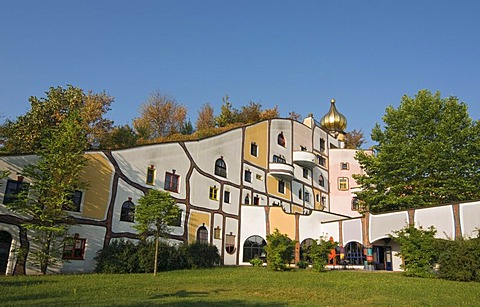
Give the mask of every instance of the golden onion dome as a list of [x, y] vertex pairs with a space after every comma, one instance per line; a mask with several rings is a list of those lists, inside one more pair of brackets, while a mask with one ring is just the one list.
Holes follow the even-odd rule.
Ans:
[[347, 126], [347, 120], [345, 116], [339, 112], [337, 110], [335, 104], [335, 99], [332, 99], [330, 109], [327, 114], [325, 114], [321, 120], [320, 125], [324, 128], [329, 131], [342, 132], [344, 132]]

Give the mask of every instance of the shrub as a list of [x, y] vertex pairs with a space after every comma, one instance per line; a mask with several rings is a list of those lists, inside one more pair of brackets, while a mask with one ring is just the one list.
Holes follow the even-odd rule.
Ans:
[[119, 240], [117, 241], [112, 241], [110, 245], [99, 251], [96, 257], [94, 258], [97, 263], [95, 270], [98, 273], [136, 273], [140, 272], [138, 257], [138, 246], [129, 241]]
[[267, 236], [267, 244], [265, 248], [265, 251], [267, 255], [267, 263], [270, 268], [274, 270], [285, 270], [288, 264], [292, 261], [294, 257], [295, 241], [290, 240], [286, 234], [281, 234], [278, 229], [275, 229], [274, 233]]
[[250, 260], [250, 264], [255, 267], [259, 267], [263, 266], [263, 260], [257, 257], [254, 257], [254, 258]]
[[309, 259], [310, 258], [312, 262], [312, 266], [315, 271], [320, 272], [325, 271], [325, 267], [328, 262], [328, 258], [332, 250], [335, 249], [338, 244], [337, 242], [329, 241], [331, 240], [326, 240], [322, 237], [319, 238], [321, 239], [313, 241], [313, 243], [310, 247], [308, 254]]
[[440, 278], [457, 281], [475, 281], [480, 282], [480, 238], [476, 238], [467, 240], [467, 239], [460, 238], [453, 241], [446, 241], [441, 245], [439, 245], [438, 251], [440, 254], [438, 261], [439, 267], [438, 273]]
[[181, 248], [185, 254], [189, 266], [193, 268], [208, 268], [220, 263], [221, 259], [218, 249], [215, 245], [210, 245], [196, 242], [191, 244], [185, 245]]
[[[185, 254], [185, 250], [178, 246], [173, 245], [165, 242], [159, 242], [159, 246], [157, 266], [157, 271], [167, 271], [181, 269], [185, 269], [189, 267], [187, 260], [187, 255]], [[150, 273], [154, 271], [155, 242], [143, 242], [139, 245], [138, 256], [139, 262], [139, 266], [142, 272]]]
[[297, 267], [301, 269], [306, 269], [308, 267], [309, 263], [307, 261], [301, 260], [298, 262], [297, 263]]
[[432, 226], [427, 229], [421, 227], [417, 229], [412, 225], [407, 225], [407, 226], [398, 231], [393, 232], [396, 236], [392, 236], [400, 245], [400, 252], [397, 254], [403, 258], [404, 262], [401, 266], [404, 269], [407, 276], [426, 277], [433, 277], [434, 275], [433, 265], [437, 260], [438, 254], [436, 248], [437, 245], [435, 237], [436, 231], [434, 227]]

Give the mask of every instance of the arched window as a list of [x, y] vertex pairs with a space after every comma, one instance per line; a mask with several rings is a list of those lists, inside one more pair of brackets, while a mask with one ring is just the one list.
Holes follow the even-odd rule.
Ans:
[[264, 250], [265, 245], [266, 247], [266, 242], [262, 237], [255, 235], [251, 236], [245, 240], [243, 247], [243, 262], [248, 262], [252, 259], [256, 257], [260, 258], [264, 258], [266, 256]]
[[345, 246], [344, 250], [345, 254], [345, 259], [350, 263], [348, 264], [357, 265], [363, 265], [365, 260], [366, 260], [366, 257], [363, 252], [363, 247], [360, 243], [356, 242], [350, 242]]
[[215, 163], [215, 169], [214, 174], [223, 177], [227, 178], [227, 171], [226, 164], [223, 159], [224, 158], [219, 158], [221, 159], [217, 159]]
[[277, 139], [277, 143], [282, 146], [285, 147], [286, 141], [285, 143], [285, 138], [283, 134], [283, 132], [282, 132], [278, 135]]
[[314, 241], [312, 238], [307, 238], [302, 241], [300, 245], [300, 259], [307, 262], [311, 263], [311, 260], [307, 253], [309, 253]]
[[208, 231], [206, 227], [204, 226], [202, 226], [198, 228], [197, 232], [197, 236], [196, 241], [199, 243], [204, 244], [208, 244]]
[[121, 212], [120, 221], [130, 222], [134, 222], [134, 218], [135, 206], [131, 200], [131, 198], [128, 199], [130, 200], [125, 201], [122, 205]]

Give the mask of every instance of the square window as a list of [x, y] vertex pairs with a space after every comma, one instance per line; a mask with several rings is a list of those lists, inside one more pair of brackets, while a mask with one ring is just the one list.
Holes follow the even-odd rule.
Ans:
[[251, 155], [257, 157], [258, 155], [258, 147], [256, 143], [254, 142], [252, 142], [251, 145]]
[[326, 164], [326, 158], [322, 157], [324, 156], [319, 155], [315, 156], [317, 157], [317, 163], [321, 165], [321, 166], [325, 166]]
[[347, 162], [341, 162], [340, 165], [341, 170], [349, 170], [349, 163]]
[[83, 260], [84, 258], [85, 249], [86, 243], [86, 239], [80, 238], [79, 239], [78, 234], [76, 234], [75, 237], [71, 238], [67, 238], [65, 243], [64, 244], [62, 259], [75, 260]]
[[212, 186], [214, 187], [210, 187], [209, 196], [210, 199], [213, 200], [218, 200], [218, 188], [215, 187], [217, 186]]
[[67, 205], [64, 205], [62, 208], [63, 210], [76, 212], [80, 212], [81, 206], [82, 195], [83, 195], [82, 191], [74, 190], [76, 191], [69, 195], [68, 200], [72, 202]]
[[304, 201], [306, 202], [310, 202], [310, 195], [308, 191], [305, 191], [304, 194]]
[[228, 191], [224, 191], [224, 195], [223, 202], [226, 203], [230, 203], [230, 192]]
[[175, 174], [175, 173], [166, 172], [165, 177], [164, 189], [168, 191], [170, 191], [178, 193], [179, 182], [179, 178], [180, 176]]
[[338, 180], [338, 189], [341, 191], [347, 191], [349, 189], [349, 185], [348, 178], [346, 177], [339, 177]]
[[17, 200], [18, 194], [19, 194], [23, 191], [28, 191], [29, 185], [29, 184], [22, 181], [10, 180], [7, 181], [7, 182], [3, 203], [6, 204], [12, 203]]
[[247, 182], [251, 182], [251, 175], [252, 175], [251, 171], [247, 170], [245, 170], [244, 173], [245, 181]]

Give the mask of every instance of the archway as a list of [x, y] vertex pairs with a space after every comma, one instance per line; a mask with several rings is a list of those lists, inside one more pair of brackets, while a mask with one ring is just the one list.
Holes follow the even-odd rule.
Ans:
[[7, 267], [9, 258], [12, 239], [12, 237], [8, 232], [4, 231], [0, 231], [0, 275], [5, 275], [7, 271]]

